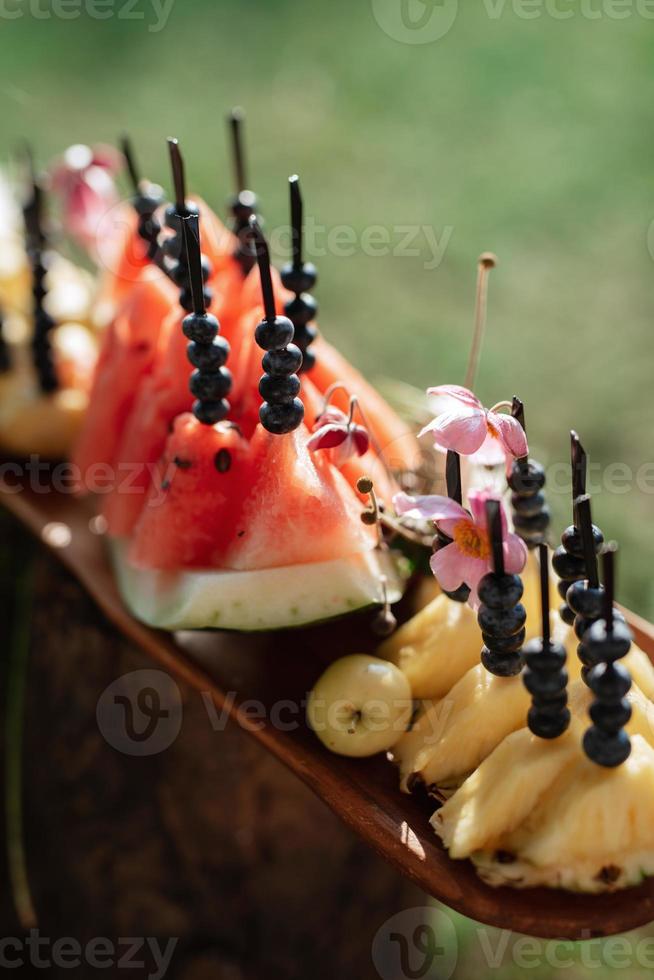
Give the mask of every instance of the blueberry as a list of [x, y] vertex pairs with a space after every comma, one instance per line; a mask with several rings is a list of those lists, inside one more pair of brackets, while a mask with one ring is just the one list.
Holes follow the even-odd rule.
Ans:
[[304, 408], [302, 402], [296, 398], [292, 402], [281, 405], [273, 405], [265, 403], [260, 407], [259, 414], [261, 423], [266, 430], [275, 434], [283, 434], [295, 430], [301, 423], [304, 416]]
[[294, 293], [304, 293], [312, 289], [315, 285], [317, 281], [317, 272], [315, 266], [310, 263], [303, 263], [300, 268], [296, 268], [290, 263], [282, 267], [281, 274], [281, 279], [285, 288]]
[[520, 601], [524, 590], [522, 581], [518, 575], [505, 574], [500, 576], [494, 573], [488, 573], [479, 581], [478, 592], [481, 602], [493, 609], [508, 609], [514, 606]]
[[531, 496], [523, 496], [514, 492], [511, 497], [511, 503], [514, 511], [522, 517], [530, 517], [537, 516], [546, 506], [546, 500], [543, 492], [537, 492]]
[[575, 618], [575, 614], [565, 603], [559, 607], [559, 614], [563, 622], [570, 626], [574, 625]]
[[497, 654], [490, 650], [485, 645], [481, 652], [481, 661], [484, 667], [491, 673], [497, 676], [507, 677], [519, 674], [522, 668], [522, 659], [519, 653], [506, 654]]
[[214, 372], [204, 372], [197, 370], [192, 372], [189, 383], [190, 391], [196, 398], [211, 401], [218, 401], [228, 394], [232, 386], [232, 377], [227, 368], [220, 368]]
[[194, 367], [199, 368], [204, 371], [216, 370], [226, 364], [230, 351], [230, 346], [225, 338], [218, 336], [209, 344], [193, 342], [189, 343], [187, 349], [187, 353], [189, 360]]
[[532, 706], [528, 712], [527, 721], [528, 726], [531, 732], [538, 737], [545, 739], [553, 739], [559, 737], [566, 731], [569, 726], [571, 717], [569, 709], [565, 708], [555, 713], [549, 713], [536, 706]]
[[285, 349], [270, 351], [263, 355], [262, 366], [264, 371], [272, 375], [282, 376], [292, 374], [298, 372], [303, 363], [303, 356], [301, 350], [294, 344], [289, 344]]
[[574, 631], [577, 638], [581, 641], [584, 639], [586, 633], [596, 620], [593, 618], [576, 615], [574, 622]]
[[547, 647], [543, 648], [542, 640], [538, 639], [533, 639], [526, 644], [523, 650], [523, 656], [530, 669], [541, 671], [557, 671], [563, 668], [567, 659], [567, 654], [565, 649], [562, 644], [556, 643], [552, 643]]
[[591, 669], [588, 675], [588, 685], [600, 700], [614, 701], [623, 698], [631, 688], [632, 681], [628, 670], [619, 663], [601, 663]]
[[273, 321], [263, 320], [257, 325], [255, 332], [255, 338], [258, 345], [263, 349], [267, 351], [284, 349], [293, 341], [294, 333], [294, 329], [292, 321], [286, 317], [278, 316]]
[[523, 672], [523, 679], [526, 689], [535, 697], [543, 696], [545, 698], [558, 694], [567, 687], [568, 679], [567, 671], [563, 670], [557, 670], [551, 673], [539, 670], [535, 670], [528, 668]]
[[185, 335], [188, 339], [197, 343], [211, 345], [219, 330], [219, 323], [216, 317], [209, 313], [201, 314], [190, 313], [188, 316], [184, 317], [182, 324], [182, 329]]
[[214, 401], [195, 401], [192, 407], [193, 414], [202, 424], [213, 425], [225, 419], [229, 413], [230, 407], [227, 401], [222, 399]]
[[519, 604], [512, 608], [503, 610], [493, 609], [482, 604], [478, 613], [478, 622], [482, 631], [493, 637], [497, 636], [501, 638], [512, 635], [520, 631], [525, 624], [526, 618], [526, 611], [523, 605]]
[[626, 732], [622, 730], [617, 733], [606, 733], [597, 727], [592, 725], [585, 733], [583, 740], [583, 747], [586, 754], [593, 762], [604, 767], [613, 768], [622, 764], [629, 757], [631, 750], [631, 742]]
[[621, 659], [629, 652], [632, 640], [631, 632], [624, 622], [614, 620], [613, 629], [611, 633], [607, 635], [605, 620], [598, 620], [592, 625], [584, 639], [584, 643], [589, 649], [591, 657], [604, 661], [613, 661]]
[[468, 586], [463, 584], [455, 590], [449, 592], [444, 590], [444, 594], [453, 601], [463, 603], [467, 602], [470, 594], [470, 590]]
[[[582, 539], [580, 531], [572, 524], [564, 532], [561, 538], [562, 544], [568, 553], [583, 559], [584, 551]], [[604, 537], [600, 529], [596, 526], [592, 524], [592, 529], [595, 551], [598, 554], [604, 541]]]
[[[189, 313], [193, 313], [194, 305], [193, 295], [190, 287], [185, 287], [180, 290], [179, 302], [183, 309]], [[213, 299], [213, 290], [206, 285], [203, 290], [203, 302], [206, 308], [210, 306]]]
[[542, 536], [549, 526], [551, 519], [549, 508], [545, 507], [538, 513], [528, 517], [517, 512], [514, 516], [514, 528], [517, 533], [530, 540], [535, 540], [538, 536]]
[[287, 402], [292, 402], [295, 397], [299, 394], [301, 384], [298, 376], [294, 374], [284, 377], [264, 374], [259, 381], [259, 392], [264, 401], [276, 405], [282, 405]]
[[585, 576], [586, 572], [584, 559], [570, 554], [561, 545], [554, 553], [552, 561], [552, 565], [555, 572], [561, 579], [571, 581]]
[[629, 722], [632, 714], [632, 708], [630, 702], [624, 698], [615, 702], [604, 702], [598, 701], [592, 704], [589, 711], [591, 719], [597, 727], [608, 733], [616, 733]]
[[545, 473], [543, 467], [538, 463], [530, 459], [525, 467], [517, 462], [514, 463], [509, 478], [509, 485], [514, 492], [521, 496], [531, 496], [544, 487], [545, 483]]
[[518, 633], [505, 637], [494, 637], [489, 634], [482, 632], [482, 638], [486, 646], [492, 649], [495, 654], [506, 654], [518, 652], [522, 650], [526, 635], [526, 631], [523, 627]]
[[316, 356], [313, 352], [309, 350], [305, 350], [303, 359], [303, 363], [300, 369], [301, 373], [306, 373], [312, 370], [316, 363]]
[[284, 312], [292, 321], [297, 331], [298, 328], [307, 325], [316, 318], [318, 311], [318, 305], [314, 297], [307, 293], [294, 297], [285, 303]]
[[603, 587], [591, 588], [585, 580], [579, 580], [569, 585], [565, 598], [567, 603], [576, 614], [592, 619], [599, 617], [602, 613], [604, 597], [604, 591]]

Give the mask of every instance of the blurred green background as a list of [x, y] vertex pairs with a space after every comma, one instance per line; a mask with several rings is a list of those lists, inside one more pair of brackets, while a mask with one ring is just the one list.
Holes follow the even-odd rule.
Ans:
[[[34, 143], [42, 163], [71, 142], [114, 141], [123, 130], [132, 134], [143, 171], [169, 185], [164, 137], [177, 134], [184, 150], [191, 184], [222, 212], [232, 186], [223, 113], [235, 103], [247, 109], [250, 170], [270, 230], [288, 222], [286, 179], [292, 171], [301, 174], [309, 219], [328, 229], [351, 226], [357, 239], [351, 254], [317, 254], [322, 330], [371, 376], [395, 375], [419, 387], [462, 380], [471, 336], [476, 258], [483, 249], [495, 250], [502, 263], [491, 279], [489, 323], [477, 388], [486, 405], [518, 393], [525, 401], [532, 450], [546, 463], [567, 462], [569, 427], [577, 427], [590, 454], [596, 521], [621, 543], [620, 596], [639, 612], [654, 616], [654, 587], [649, 565], [654, 549], [653, 260], [647, 243], [654, 210], [652, 22], [628, 4], [616, 12], [600, 0], [556, 8], [573, 12], [566, 20], [509, 3], [461, 3], [450, 31], [432, 43], [416, 43], [420, 30], [394, 31], [400, 0], [331, 0], [320, 5], [290, 0], [174, 0], [165, 24], [150, 0], [140, 0], [126, 13], [125, 0], [117, 0], [108, 19], [93, 19], [85, 2], [65, 8], [67, 19], [48, 14], [50, 4], [13, 0], [14, 19], [4, 19], [0, 31], [1, 150], [7, 155], [24, 135]], [[397, 255], [404, 226], [426, 227], [447, 246], [438, 265], [423, 232], [411, 244], [420, 254]], [[361, 236], [373, 226], [382, 226], [392, 246], [373, 256]], [[570, 521], [567, 487], [549, 492], [560, 528]], [[632, 474], [610, 490], [606, 466], [625, 463]], [[409, 16], [432, 15], [418, 0], [406, 0]], [[432, 16], [447, 16], [457, 3], [445, 0]], [[565, 976], [599, 975], [580, 966]]]

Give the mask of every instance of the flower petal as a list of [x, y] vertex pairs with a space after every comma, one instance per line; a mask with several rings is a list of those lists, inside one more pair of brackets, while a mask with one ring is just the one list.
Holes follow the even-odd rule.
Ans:
[[430, 559], [431, 570], [444, 591], [456, 591], [464, 582], [463, 568], [465, 567], [466, 560], [455, 544], [449, 544], [435, 552]]
[[480, 410], [463, 409], [462, 411], [442, 413], [438, 418], [432, 430], [436, 444], [447, 450], [453, 450], [462, 455], [470, 455], [474, 453], [483, 445], [487, 432], [485, 414]]
[[454, 519], [468, 518], [467, 513], [461, 505], [445, 496], [431, 495], [412, 497], [401, 491], [393, 496], [393, 505], [397, 515], [409, 517], [413, 519], [426, 519], [436, 521]]
[[440, 385], [442, 386], [432, 387], [427, 389], [427, 395], [439, 398], [443, 397], [452, 399], [470, 408], [483, 409], [482, 404], [472, 391], [462, 386], [454, 385]]
[[505, 572], [512, 574], [518, 574], [524, 569], [527, 559], [527, 548], [525, 544], [519, 536], [513, 533], [507, 533], [504, 543], [504, 556]]
[[506, 451], [508, 453], [515, 458], [520, 458], [529, 454], [528, 445], [525, 433], [518, 420], [507, 414], [493, 413], [488, 413], [488, 422], [499, 432], [499, 440]]
[[321, 427], [312, 434], [307, 441], [306, 445], [309, 450], [314, 451], [334, 448], [341, 445], [347, 438], [347, 429], [335, 424], [329, 424]]
[[502, 441], [488, 432], [479, 450], [470, 456], [472, 462], [479, 465], [492, 467], [504, 464], [507, 458], [507, 454]]
[[353, 426], [351, 434], [356, 452], [359, 456], [363, 456], [368, 451], [370, 444], [370, 438], [367, 430], [361, 426], [357, 425]]

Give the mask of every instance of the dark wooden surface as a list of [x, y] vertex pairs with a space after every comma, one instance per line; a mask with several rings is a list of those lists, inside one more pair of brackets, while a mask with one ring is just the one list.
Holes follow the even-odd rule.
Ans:
[[[520, 892], [509, 889], [492, 889], [481, 882], [468, 862], [451, 862], [429, 826], [430, 804], [398, 793], [396, 771], [381, 758], [361, 761], [340, 758], [326, 752], [304, 723], [302, 710], [297, 710], [297, 728], [285, 732], [271, 722], [272, 707], [282, 699], [300, 707], [323, 665], [332, 657], [372, 646], [367, 628], [356, 619], [315, 629], [262, 635], [203, 633], [172, 636], [144, 627], [127, 614], [118, 596], [105, 557], [102, 539], [89, 532], [89, 510], [69, 496], [33, 495], [28, 490], [4, 497], [5, 505], [40, 539], [51, 522], [60, 522], [70, 530], [70, 544], [55, 548], [47, 531], [45, 537], [62, 562], [75, 574], [109, 619], [134, 646], [188, 689], [203, 692], [204, 697], [251, 733], [255, 741], [312, 789], [344, 823], [419, 887], [451, 907], [479, 921], [543, 937], [569, 937], [609, 935], [654, 920], [654, 882], [610, 896], [581, 896], [541, 889]], [[652, 653], [654, 642], [650, 626], [639, 623], [639, 641]], [[262, 704], [264, 717], [253, 728], [247, 702]], [[95, 659], [92, 649], [75, 674], [80, 681]], [[241, 770], [233, 778], [238, 782], [248, 777]], [[61, 641], [61, 657], [68, 656], [65, 642]], [[328, 864], [331, 858], [326, 853], [317, 862]], [[116, 676], [122, 671], [118, 660], [112, 673]]]

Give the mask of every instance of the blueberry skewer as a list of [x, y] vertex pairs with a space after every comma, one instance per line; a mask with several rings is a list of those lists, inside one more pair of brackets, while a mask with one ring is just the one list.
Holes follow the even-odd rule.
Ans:
[[564, 645], [551, 640], [550, 627], [548, 548], [544, 543], [539, 546], [542, 637], [528, 642], [523, 649], [523, 656], [526, 666], [522, 679], [532, 698], [532, 705], [528, 713], [527, 723], [531, 732], [540, 738], [553, 739], [563, 734], [569, 726], [571, 716], [567, 704], [567, 690], [568, 676], [565, 666], [567, 655]]
[[241, 108], [236, 107], [231, 110], [227, 118], [231, 139], [236, 194], [231, 198], [229, 204], [232, 215], [232, 231], [239, 241], [234, 256], [240, 265], [245, 276], [254, 266], [256, 257], [250, 243], [250, 217], [257, 214], [258, 202], [256, 195], [247, 188], [247, 174], [243, 135], [245, 114]]
[[285, 303], [284, 312], [292, 320], [295, 330], [295, 342], [303, 353], [303, 361], [300, 372], [309, 372], [315, 363], [315, 354], [308, 349], [317, 336], [318, 330], [313, 324], [318, 312], [318, 306], [313, 296], [308, 292], [315, 286], [317, 279], [317, 272], [314, 264], [303, 261], [303, 204], [298, 175], [289, 177], [292, 242], [292, 260], [281, 269], [281, 279], [284, 287], [295, 294], [293, 298]]
[[280, 434], [291, 432], [301, 424], [304, 417], [304, 406], [298, 396], [301, 384], [297, 373], [302, 365], [302, 351], [293, 343], [294, 331], [293, 323], [286, 316], [277, 316], [271, 273], [269, 248], [254, 214], [249, 220], [259, 267], [265, 318], [256, 327], [255, 338], [258, 345], [266, 352], [262, 360], [264, 372], [259, 384], [259, 393], [264, 400], [259, 410], [259, 416], [262, 426], [271, 433]]
[[4, 334], [3, 328], [4, 324], [4, 319], [1, 309], [0, 311], [0, 373], [5, 373], [9, 371], [11, 367], [11, 360], [9, 350]]
[[159, 252], [158, 237], [162, 227], [155, 216], [156, 211], [163, 202], [164, 198], [163, 189], [158, 185], [142, 179], [138, 170], [131, 141], [127, 135], [122, 135], [120, 142], [121, 150], [125, 159], [127, 170], [131, 180], [133, 191], [132, 204], [138, 215], [138, 234], [147, 245], [147, 257], [152, 261], [156, 260]]
[[614, 596], [614, 558], [616, 549], [614, 545], [608, 547], [603, 556], [603, 564], [605, 585], [604, 606], [604, 618], [596, 621], [584, 635], [583, 644], [586, 661], [593, 665], [588, 674], [588, 684], [595, 695], [595, 699], [589, 711], [593, 724], [584, 734], [583, 747], [586, 754], [596, 764], [609, 768], [619, 766], [627, 759], [631, 751], [631, 742], [624, 728], [631, 716], [631, 707], [626, 697], [632, 683], [629, 671], [617, 662], [629, 652], [632, 636], [622, 617], [617, 619], [613, 608]]
[[[180, 305], [188, 312], [193, 312], [193, 298], [191, 294], [188, 265], [184, 244], [184, 239], [182, 230], [183, 220], [191, 215], [199, 216], [198, 205], [187, 199], [186, 190], [185, 167], [177, 139], [169, 138], [168, 143], [175, 195], [175, 202], [166, 208], [164, 220], [167, 227], [173, 231], [173, 235], [164, 239], [162, 247], [169, 259], [168, 264], [171, 278], [180, 289]], [[211, 264], [206, 257], [202, 256], [201, 263], [204, 303], [208, 308], [212, 298], [212, 290], [205, 285], [211, 273]]]
[[191, 392], [196, 398], [191, 411], [202, 424], [212, 425], [226, 418], [230, 407], [225, 397], [231, 389], [232, 383], [231, 373], [225, 366], [230, 350], [228, 342], [223, 338], [218, 336], [220, 328], [217, 318], [207, 312], [205, 302], [199, 232], [199, 218], [197, 214], [189, 214], [181, 219], [187, 262], [190, 278], [190, 289], [193, 311], [184, 318], [182, 325], [183, 332], [190, 342], [187, 349], [187, 357], [195, 369], [191, 374], [189, 384]]
[[[447, 450], [445, 469], [447, 496], [462, 506], [462, 486], [460, 460], [459, 454], [452, 450]], [[448, 597], [454, 601], [466, 603], [470, 594], [470, 588], [464, 583], [451, 593], [443, 590]], [[439, 529], [433, 540], [433, 552], [438, 551], [452, 543], [452, 539]]]
[[55, 319], [45, 310], [44, 303], [47, 292], [46, 280], [48, 268], [48, 259], [46, 249], [46, 237], [43, 226], [43, 194], [41, 186], [34, 173], [31, 157], [29, 157], [31, 175], [30, 195], [23, 209], [26, 233], [26, 246], [32, 273], [32, 284], [34, 327], [32, 342], [33, 361], [40, 389], [46, 394], [55, 391], [58, 387], [58, 380], [54, 363], [50, 335], [55, 325]]
[[[571, 584], [576, 581], [585, 579], [587, 574], [586, 561], [584, 555], [584, 547], [577, 521], [576, 502], [585, 496], [586, 486], [587, 457], [576, 432], [571, 431], [571, 455], [573, 514], [574, 523], [563, 532], [561, 546], [555, 551], [552, 562], [553, 567], [560, 580], [557, 587], [561, 597], [565, 600]], [[566, 624], [573, 625], [576, 614], [565, 601], [559, 608], [560, 616]], [[599, 552], [604, 540], [601, 531], [593, 525], [592, 530], [595, 552]]]
[[[575, 581], [569, 587], [566, 594], [566, 603], [575, 615], [574, 628], [577, 638], [582, 642], [586, 632], [595, 621], [601, 617], [604, 603], [604, 590], [599, 581], [597, 558], [591, 512], [590, 495], [586, 494], [575, 501], [576, 524], [580, 532], [586, 577]], [[582, 677], [586, 682], [590, 664], [585, 659], [583, 643], [579, 643], [578, 654], [583, 664]]]
[[[543, 491], [545, 483], [545, 473], [542, 465], [527, 456], [514, 460], [508, 482], [512, 492], [511, 500], [514, 529], [531, 550], [543, 543], [550, 524], [550, 513]], [[512, 404], [512, 416], [519, 421], [526, 434], [524, 406], [520, 398], [514, 397]]]
[[523, 667], [521, 651], [525, 638], [526, 609], [520, 602], [523, 592], [523, 584], [519, 575], [505, 573], [501, 506], [499, 500], [488, 500], [486, 504], [487, 525], [493, 565], [493, 571], [486, 574], [478, 584], [478, 593], [481, 603], [478, 612], [478, 620], [484, 642], [481, 654], [481, 660], [486, 669], [492, 674], [505, 677], [517, 675]]

